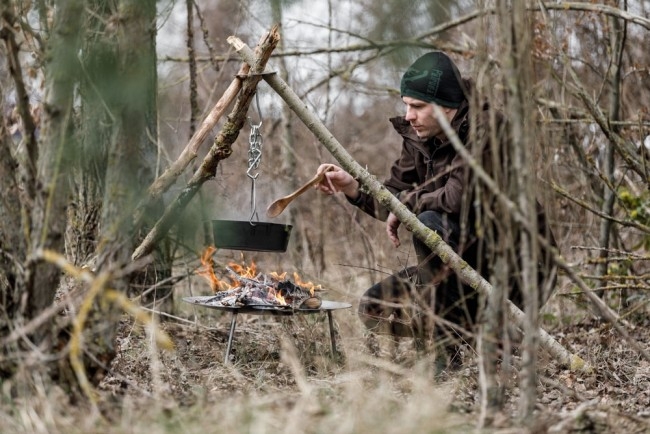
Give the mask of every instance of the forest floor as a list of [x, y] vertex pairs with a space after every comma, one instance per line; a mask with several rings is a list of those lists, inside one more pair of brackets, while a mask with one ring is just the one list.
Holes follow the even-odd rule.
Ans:
[[[466, 345], [460, 353], [462, 364], [459, 369], [436, 374], [434, 359], [415, 351], [411, 338], [394, 341], [381, 336], [375, 352], [370, 351], [352, 297], [334, 297], [352, 303], [352, 308], [333, 311], [338, 353], [333, 356], [327, 314], [274, 316], [239, 314], [229, 361], [224, 363], [232, 314], [176, 300], [176, 317], [164, 319], [159, 325], [175, 343], [172, 352], [155, 349], [145, 328], [126, 315], [120, 324], [116, 358], [97, 391], [98, 412], [93, 412], [86, 403], [71, 403], [64, 392], [55, 387], [43, 388], [41, 400], [2, 402], [0, 432], [67, 433], [374, 433], [523, 433], [650, 433], [650, 363], [608, 324], [594, 319], [592, 315], [570, 316], [563, 307], [552, 310], [564, 314], [545, 315], [545, 329], [572, 351], [593, 365], [593, 374], [577, 373], [558, 366], [543, 350], [539, 351], [537, 404], [534, 419], [525, 425], [517, 418], [519, 399], [517, 368], [500, 375], [505, 404], [501, 413], [488, 415], [492, 422], [488, 428], [477, 429], [481, 422], [480, 380], [476, 354]], [[627, 319], [629, 333], [646, 351], [650, 351], [650, 318], [645, 305]], [[521, 362], [515, 355], [513, 366]]]
[[[120, 331], [120, 347], [110, 375], [100, 386], [107, 412], [121, 426], [129, 426], [129, 432], [168, 432], [303, 432], [321, 433], [390, 432], [473, 432], [481, 419], [477, 359], [468, 346], [461, 352], [462, 364], [460, 369], [435, 375], [431, 357], [417, 355], [409, 338], [397, 342], [380, 337], [378, 353], [370, 353], [354, 308], [333, 312], [339, 355], [332, 357], [328, 322], [326, 314], [283, 316], [239, 315], [229, 364], [224, 364], [231, 317], [229, 313], [191, 306], [187, 322], [165, 320], [161, 326], [175, 342], [174, 352], [153, 353], [145, 332], [126, 319]], [[547, 324], [546, 328], [565, 346], [593, 365], [593, 374], [576, 373], [562, 368], [540, 350], [537, 409], [529, 432], [577, 433], [650, 433], [650, 362], [644, 359], [610, 326], [587, 315], [568, 324]], [[522, 432], [517, 417], [519, 389], [516, 368], [502, 375], [505, 405], [502, 414], [491, 414], [492, 426], [483, 432]], [[650, 317], [638, 314], [628, 324], [631, 335], [646, 351], [650, 351]], [[142, 408], [148, 409], [149, 419], [142, 415]]]

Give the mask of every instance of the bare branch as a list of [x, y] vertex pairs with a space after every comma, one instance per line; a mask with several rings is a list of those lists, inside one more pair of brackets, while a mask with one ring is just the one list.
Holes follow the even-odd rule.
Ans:
[[650, 30], [650, 19], [648, 19], [608, 5], [583, 2], [563, 2], [557, 3], [545, 2], [539, 7], [532, 7], [531, 10], [538, 10], [545, 9], [549, 10], [566, 11], [570, 10], [575, 11], [595, 12], [622, 19], [641, 26]]
[[579, 199], [565, 190], [555, 183], [550, 184], [554, 190], [559, 194], [583, 208], [600, 217], [627, 227], [633, 227], [650, 235], [650, 227], [634, 220], [621, 220], [594, 208], [584, 201]]
[[[148, 204], [152, 203], [160, 198], [178, 178], [186, 168], [197, 156], [200, 147], [212, 129], [218, 122], [237, 95], [241, 88], [241, 79], [237, 76], [231, 83], [222, 96], [212, 109], [176, 160], [152, 183], [148, 190], [148, 195], [146, 199], [138, 205], [136, 213], [136, 221], [140, 221]], [[249, 69], [248, 65], [244, 64], [239, 71], [238, 76], [246, 75]]]
[[[567, 274], [570, 279], [584, 292], [602, 317], [612, 324], [625, 340], [645, 358], [650, 361], [650, 354], [631, 336], [620, 322], [617, 314], [595, 294], [562, 257], [557, 250], [542, 236], [538, 236], [538, 241], [547, 251], [552, 252], [554, 263]], [[519, 224], [531, 234], [535, 233], [530, 223], [523, 215], [515, 204], [500, 191], [497, 185], [465, 148], [439, 107], [434, 105], [434, 110], [436, 117], [457, 153], [465, 159], [475, 173], [481, 180], [507, 209]], [[541, 336], [541, 341], [555, 350], [560, 351], [564, 348], [556, 348], [553, 338], [540, 328]], [[524, 314], [513, 304], [509, 302], [510, 313], [516, 317]], [[567, 355], [560, 353], [554, 353], [560, 360]], [[543, 342], [549, 339], [553, 340], [550, 342]]]

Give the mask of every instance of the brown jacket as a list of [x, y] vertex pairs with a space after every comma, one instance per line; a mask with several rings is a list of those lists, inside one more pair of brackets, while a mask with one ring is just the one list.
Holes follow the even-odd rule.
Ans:
[[[459, 215], [462, 207], [464, 188], [467, 184], [467, 166], [461, 157], [459, 157], [448, 139], [442, 140], [435, 138], [424, 141], [419, 138], [404, 117], [390, 118], [394, 128], [403, 140], [401, 154], [391, 168], [390, 177], [383, 184], [395, 195], [416, 215], [423, 211], [430, 210], [440, 211], [452, 215]], [[365, 212], [381, 220], [385, 220], [388, 214], [387, 210], [376, 202], [373, 198], [362, 191], [360, 197], [353, 203]], [[451, 124], [461, 140], [466, 142], [469, 128], [468, 111], [468, 104], [466, 100], [459, 108]]]

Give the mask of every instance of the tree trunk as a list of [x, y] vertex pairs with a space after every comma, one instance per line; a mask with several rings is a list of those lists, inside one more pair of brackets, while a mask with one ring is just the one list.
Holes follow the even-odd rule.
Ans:
[[[34, 109], [30, 104], [18, 55], [19, 50], [15, 38], [19, 33], [13, 28], [14, 18], [12, 5], [5, 0], [2, 4], [2, 22], [10, 26], [1, 30], [7, 51], [10, 69], [18, 99], [18, 105], [22, 126], [20, 132], [24, 146], [12, 151], [11, 140], [4, 129], [4, 123], [0, 124], [0, 174], [3, 180], [3, 199], [0, 205], [0, 247], [3, 253], [0, 257], [0, 278], [2, 319], [10, 322], [0, 326], [5, 331], [38, 317], [53, 303], [61, 278], [60, 269], [53, 264], [36, 258], [35, 252], [45, 249], [63, 251], [66, 226], [66, 211], [70, 198], [70, 184], [74, 163], [74, 155], [78, 154], [73, 127], [73, 106], [75, 87], [80, 71], [77, 55], [79, 51], [79, 37], [84, 9], [81, 0], [62, 0], [55, 2], [56, 12], [53, 16], [53, 26], [50, 38], [46, 40], [46, 51], [44, 57], [44, 81], [45, 95], [43, 104], [41, 129], [37, 132], [38, 123], [33, 116]], [[32, 351], [35, 345], [44, 355], [55, 350], [57, 329], [51, 320], [42, 320], [23, 334], [26, 338], [1, 350], [6, 353], [16, 350]], [[0, 368], [3, 378], [21, 369], [28, 377], [36, 370], [45, 369], [47, 364], [38, 357], [28, 358], [33, 362], [19, 361], [13, 356], [3, 359], [6, 363]], [[29, 341], [28, 348], [14, 347]]]
[[510, 239], [503, 259], [508, 261], [509, 275], [516, 275], [523, 296], [525, 319], [523, 326], [522, 364], [520, 374], [521, 399], [519, 408], [521, 421], [525, 424], [531, 421], [536, 401], [537, 373], [536, 369], [538, 336], [539, 290], [537, 283], [538, 270], [537, 239], [536, 197], [534, 181], [533, 152], [535, 148], [537, 134], [534, 108], [530, 102], [534, 100], [531, 96], [533, 87], [530, 80], [533, 76], [531, 53], [532, 53], [532, 27], [525, 3], [503, 0], [498, 3], [497, 12], [504, 23], [502, 37], [502, 64], [506, 96], [506, 116], [509, 120], [509, 130], [511, 139], [508, 143], [509, 149], [504, 150], [505, 159], [503, 173], [509, 173], [501, 186], [501, 190], [517, 205], [533, 229], [529, 232], [516, 222], [499, 235], [499, 239]]
[[[91, 5], [93, 12], [88, 20], [89, 35], [83, 50], [83, 61], [86, 74], [81, 86], [83, 138], [82, 169], [76, 183], [79, 203], [88, 205], [83, 209], [78, 209], [79, 220], [89, 225], [77, 237], [95, 242], [79, 249], [80, 254], [76, 263], [90, 260], [95, 268], [105, 266], [106, 253], [112, 250], [111, 246], [122, 245], [127, 253], [136, 241], [138, 227], [147, 225], [159, 204], [161, 197], [149, 202], [140, 212], [136, 228], [133, 223], [133, 211], [137, 203], [143, 199], [145, 190], [154, 180], [153, 170], [156, 166], [157, 142], [156, 96], [157, 92], [155, 41], [155, 1], [121, 1], [117, 4], [106, 0], [95, 0]], [[91, 260], [92, 254], [99, 257]]]
[[[610, 89], [609, 104], [609, 121], [620, 121], [620, 109], [621, 67], [626, 28], [625, 22], [615, 17], [611, 17], [607, 20], [611, 23], [612, 30], [609, 37], [610, 41], [612, 57], [607, 75], [607, 85]], [[604, 188], [601, 212], [606, 216], [614, 215], [614, 207], [616, 199], [616, 194], [614, 190], [616, 182], [615, 175], [615, 152], [613, 146], [606, 146], [602, 157], [603, 163], [603, 175], [607, 182]], [[609, 250], [611, 246], [610, 238], [613, 224], [610, 219], [602, 219], [600, 223], [599, 245], [600, 249], [596, 275], [601, 277], [607, 275], [609, 262]], [[598, 290], [595, 294], [602, 298], [605, 294], [603, 290]], [[619, 128], [612, 123], [613, 132], [619, 133]], [[604, 286], [607, 282], [600, 280], [599, 286]]]
[[[7, 127], [4, 110], [0, 110], [0, 177], [3, 181], [3, 192], [0, 196], [0, 335], [6, 335], [10, 328], [10, 324], [18, 314], [23, 276], [19, 264], [19, 260], [25, 257], [26, 245], [22, 232], [21, 213], [21, 190], [19, 186], [19, 175], [16, 169], [19, 165], [12, 151], [11, 143], [12, 139]], [[0, 37], [4, 42], [0, 47], [1, 58], [7, 59], [7, 66], [10, 70], [6, 77], [2, 77], [3, 84], [0, 88], [0, 101], [4, 101], [3, 89], [5, 80], [9, 81], [9, 75], [13, 75], [16, 86], [20, 86], [22, 82], [22, 74], [17, 57], [18, 48], [12, 29], [0, 26]], [[7, 0], [0, 2], [4, 11], [2, 15], [3, 20], [0, 24], [5, 23], [11, 27], [14, 21], [13, 11], [9, 6]], [[26, 99], [19, 101], [20, 104], [27, 103]]]
[[[31, 204], [31, 220], [29, 253], [41, 248], [63, 252], [66, 223], [66, 210], [70, 197], [69, 187], [76, 149], [75, 138], [72, 132], [74, 89], [80, 70], [77, 55], [79, 48], [79, 31], [81, 27], [83, 12], [83, 2], [79, 0], [62, 0], [57, 3], [55, 21], [51, 36], [45, 69], [45, 84], [46, 94], [44, 106], [41, 153], [38, 160], [38, 169], [37, 176], [42, 186]], [[26, 318], [33, 318], [52, 304], [60, 281], [60, 271], [54, 264], [28, 261], [26, 269], [25, 290], [27, 295]], [[48, 335], [47, 328], [34, 336], [37, 341]]]

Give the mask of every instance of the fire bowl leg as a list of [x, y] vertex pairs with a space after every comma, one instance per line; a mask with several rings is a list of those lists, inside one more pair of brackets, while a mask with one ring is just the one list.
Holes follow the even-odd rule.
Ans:
[[336, 358], [337, 353], [336, 351], [336, 347], [335, 332], [333, 323], [332, 312], [331, 310], [328, 310], [327, 313], [329, 325], [330, 334], [332, 351], [332, 358]]
[[232, 341], [234, 336], [234, 332], [236, 327], [237, 314], [238, 314], [235, 310], [232, 314], [230, 329], [227, 345], [227, 347], [224, 359], [224, 364], [228, 364], [229, 362], [229, 358], [232, 346]]

